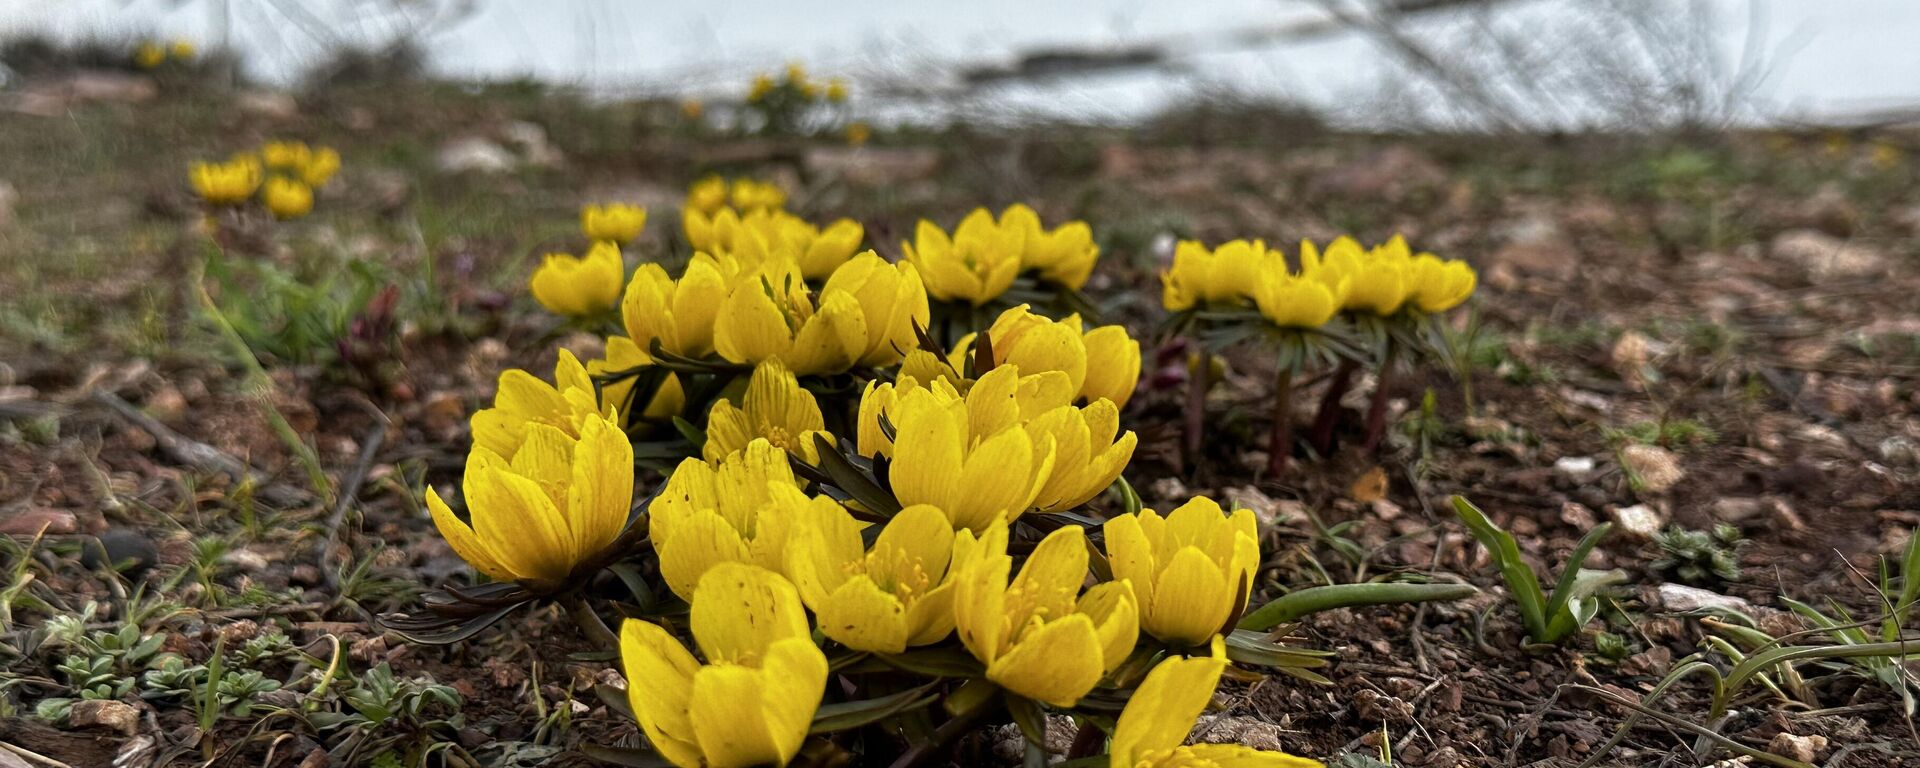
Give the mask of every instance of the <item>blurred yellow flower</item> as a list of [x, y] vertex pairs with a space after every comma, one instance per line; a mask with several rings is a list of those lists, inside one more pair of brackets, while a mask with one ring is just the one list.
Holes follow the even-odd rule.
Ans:
[[1150, 509], [1109, 519], [1103, 527], [1115, 579], [1130, 580], [1140, 607], [1140, 624], [1143, 631], [1177, 647], [1198, 647], [1225, 629], [1226, 622], [1246, 605], [1260, 558], [1257, 523], [1251, 510], [1239, 509], [1228, 515], [1211, 498], [1196, 496], [1164, 518]]
[[721, 304], [727, 295], [730, 278], [720, 263], [706, 253], [695, 253], [678, 281], [668, 277], [663, 267], [655, 263], [642, 264], [635, 272], [621, 301], [623, 322], [629, 336], [642, 350], [650, 350], [656, 340], [666, 352], [689, 357], [701, 357], [713, 351], [714, 323]]
[[1442, 260], [1428, 253], [1420, 253], [1411, 260], [1408, 273], [1413, 293], [1410, 301], [1420, 311], [1428, 313], [1443, 312], [1465, 302], [1474, 291], [1477, 283], [1477, 275], [1470, 265], [1458, 260]]
[[1088, 557], [1084, 528], [1071, 525], [1055, 530], [1039, 543], [1011, 581], [1012, 559], [1007, 553], [1007, 522], [997, 519], [978, 540], [969, 530], [957, 534], [953, 568], [955, 624], [964, 646], [985, 665], [988, 679], [1013, 693], [1057, 707], [1071, 707], [1132, 653], [1138, 635], [1138, 615], [1131, 587], [1125, 580], [1098, 584], [1081, 595], [1080, 588], [1087, 575]]
[[684, 117], [690, 120], [698, 120], [704, 115], [704, 105], [699, 99], [686, 99], [681, 102], [680, 107], [681, 112]]
[[551, 425], [535, 423], [526, 430], [524, 443], [511, 460], [478, 445], [469, 457], [463, 487], [471, 523], [461, 521], [430, 486], [426, 503], [439, 531], [458, 555], [479, 571], [497, 580], [556, 582], [566, 579], [578, 565], [603, 551], [624, 530], [630, 510], [634, 478], [632, 446], [617, 424], [599, 415], [590, 415], [581, 423], [577, 437]]
[[[1022, 381], [1015, 366], [1002, 366], [982, 376], [963, 398], [943, 380], [928, 387], [904, 388], [900, 383], [883, 394], [877, 387], [869, 390], [876, 403], [862, 406], [862, 423], [885, 414], [896, 429], [890, 446], [874, 445], [875, 449], [892, 457], [889, 476], [895, 496], [903, 505], [930, 504], [947, 512], [954, 527], [981, 531], [995, 520], [1012, 520], [1030, 509], [1054, 471], [1055, 447], [1050, 437], [1036, 438], [1023, 428], [1023, 399], [1033, 416], [1047, 409], [1031, 403], [1042, 396], [1021, 393], [1044, 388], [1037, 381], [1051, 378], [1059, 392], [1066, 391], [1063, 373], [1051, 372], [1037, 376], [1034, 385]], [[1048, 400], [1065, 402], [1057, 393]]]
[[[628, 336], [613, 336], [606, 340], [605, 357], [586, 362], [586, 372], [590, 376], [629, 370], [654, 364], [653, 357]], [[679, 415], [684, 405], [684, 393], [677, 375], [668, 373], [651, 400], [640, 414], [642, 418], [659, 421]], [[636, 380], [629, 378], [606, 384], [601, 388], [601, 400], [616, 411], [623, 426], [633, 421], [634, 404], [628, 402], [633, 395]]]
[[568, 350], [561, 348], [555, 365], [554, 384], [548, 384], [524, 370], [510, 368], [499, 376], [492, 407], [476, 412], [471, 419], [471, 431], [475, 445], [508, 460], [515, 459], [530, 430], [537, 425], [553, 427], [572, 437], [579, 437], [582, 424], [590, 417], [598, 415], [611, 420], [616, 418], [611, 399], [606, 409], [598, 405], [588, 369]]
[[729, 207], [722, 207], [709, 215], [690, 208], [683, 211], [683, 228], [688, 242], [697, 250], [712, 253], [727, 253], [754, 265], [783, 258], [797, 261], [806, 280], [823, 280], [858, 251], [865, 229], [857, 222], [844, 218], [832, 222], [824, 230], [797, 216], [776, 208], [762, 208], [743, 214]]
[[757, 74], [753, 80], [747, 98], [750, 103], [756, 103], [762, 100], [772, 92], [776, 85], [773, 79], [765, 74]]
[[262, 190], [262, 200], [275, 219], [284, 220], [299, 218], [308, 214], [313, 206], [313, 191], [300, 181], [279, 177], [272, 177], [266, 181]]
[[847, 81], [843, 78], [836, 77], [830, 80], [827, 86], [826, 92], [826, 96], [829, 101], [836, 102], [842, 102], [846, 101], [849, 95], [849, 89]]
[[260, 149], [260, 156], [268, 169], [298, 172], [302, 171], [310, 160], [312, 151], [306, 143], [298, 141], [270, 141], [263, 144]]
[[807, 81], [808, 78], [806, 70], [802, 64], [795, 62], [788, 65], [785, 71], [785, 76], [788, 83], [801, 83]]
[[313, 149], [308, 159], [300, 170], [300, 178], [309, 186], [317, 189], [326, 185], [340, 168], [341, 158], [337, 151], [330, 147], [322, 146]]
[[249, 200], [260, 187], [262, 180], [262, 172], [258, 163], [237, 159], [224, 163], [195, 163], [190, 167], [189, 180], [196, 194], [209, 204], [225, 206], [240, 205]]
[[826, 687], [830, 666], [812, 639], [806, 613], [794, 586], [775, 572], [749, 565], [729, 564], [714, 568], [699, 581], [693, 595], [689, 622], [695, 644], [707, 663], [701, 664], [678, 639], [661, 626], [639, 619], [627, 619], [621, 630], [621, 652], [630, 706], [654, 750], [679, 768], [743, 768], [761, 765], [787, 765], [800, 751]]
[[1263, 273], [1276, 269], [1286, 271], [1285, 261], [1279, 252], [1268, 249], [1264, 241], [1233, 240], [1211, 249], [1196, 241], [1178, 242], [1171, 268], [1161, 274], [1163, 306], [1170, 311], [1184, 311], [1205, 304], [1235, 304], [1250, 298]]
[[708, 462], [718, 462], [757, 439], [763, 439], [811, 464], [818, 461], [813, 439], [818, 435], [833, 439], [826, 431], [822, 413], [813, 395], [800, 386], [795, 376], [775, 359], [757, 364], [737, 407], [731, 398], [716, 399], [710, 411], [703, 454]]
[[194, 43], [186, 40], [175, 40], [169, 47], [169, 52], [173, 59], [184, 61], [190, 61], [197, 56], [197, 48]]
[[1411, 267], [1412, 255], [1403, 238], [1396, 236], [1384, 245], [1365, 251], [1354, 239], [1344, 236], [1331, 241], [1323, 255], [1310, 241], [1303, 241], [1301, 254], [1302, 272], [1334, 287], [1344, 280], [1348, 288], [1342, 309], [1386, 316], [1394, 315], [1404, 306], [1412, 290], [1408, 273]]
[[711, 214], [728, 203], [729, 188], [725, 178], [716, 175], [704, 177], [693, 184], [689, 189], [683, 210], [695, 210], [705, 213]]
[[1124, 409], [1133, 395], [1138, 383], [1141, 367], [1141, 345], [1130, 336], [1123, 325], [1099, 326], [1086, 333], [1083, 339], [1089, 363], [1086, 378], [1079, 391], [1081, 397], [1090, 402], [1104, 398], [1112, 402], [1118, 408]]
[[871, 126], [864, 122], [856, 121], [850, 123], [845, 130], [846, 138], [849, 144], [856, 147], [865, 145], [871, 139], [872, 131]]
[[786, 193], [781, 187], [771, 182], [761, 182], [750, 179], [737, 179], [732, 182], [729, 192], [729, 202], [732, 207], [744, 213], [763, 208], [776, 209], [783, 208], [787, 198]]
[[1905, 152], [1898, 146], [1884, 139], [1873, 142], [1869, 159], [1872, 165], [1877, 169], [1884, 171], [1894, 170], [1905, 164], [1906, 159]]
[[998, 223], [986, 209], [979, 207], [962, 220], [951, 237], [939, 227], [923, 219], [917, 224], [914, 242], [902, 243], [906, 260], [918, 269], [931, 297], [941, 301], [963, 301], [979, 306], [999, 297], [1009, 288], [1020, 270], [1025, 231], [1019, 228]]
[[860, 301], [849, 291], [823, 289], [816, 298], [808, 289], [797, 267], [790, 260], [764, 264], [734, 285], [721, 305], [714, 326], [714, 347], [723, 358], [740, 364], [779, 359], [798, 376], [846, 371], [863, 357], [869, 345], [869, 331]]
[[140, 44], [136, 47], [133, 56], [133, 61], [139, 68], [150, 70], [155, 69], [165, 62], [167, 54], [165, 48], [156, 42], [147, 41]]
[[1284, 328], [1314, 329], [1323, 326], [1340, 312], [1351, 279], [1341, 275], [1333, 285], [1312, 275], [1293, 275], [1281, 270], [1272, 270], [1260, 276], [1260, 281], [1255, 287], [1255, 302], [1262, 316], [1272, 324]]
[[547, 254], [530, 280], [530, 290], [535, 299], [551, 312], [571, 317], [587, 317], [611, 310], [620, 302], [624, 268], [619, 247], [609, 242], [594, 242], [583, 257], [553, 253]]
[[1098, 258], [1099, 248], [1094, 242], [1089, 225], [1083, 221], [1069, 221], [1050, 231], [1044, 229], [1037, 213], [1025, 204], [1013, 204], [1001, 214], [1002, 226], [1017, 227], [1025, 233], [1020, 268], [1037, 272], [1041, 279], [1070, 290], [1078, 290], [1085, 284]]
[[836, 504], [825, 496], [809, 499], [799, 488], [785, 451], [763, 439], [755, 439], [743, 450], [723, 458], [717, 465], [691, 457], [678, 466], [649, 507], [650, 535], [660, 560], [661, 576], [675, 594], [690, 601], [702, 575], [721, 562], [751, 563], [782, 573], [792, 522], [811, 513], [811, 506]]
[[647, 210], [637, 205], [618, 203], [582, 206], [580, 217], [583, 235], [593, 241], [610, 241], [618, 245], [625, 246], [640, 236], [646, 224]]
[[908, 506], [892, 517], [880, 531], [870, 551], [863, 543], [861, 527], [845, 507], [818, 505], [813, 514], [797, 523], [790, 539], [787, 566], [804, 602], [816, 612], [821, 633], [853, 649], [882, 653], [896, 653], [943, 640], [953, 629], [952, 586], [948, 578], [955, 534], [944, 513], [929, 505]]
[[1210, 645], [1210, 654], [1202, 657], [1170, 657], [1156, 665], [1130, 697], [1117, 722], [1110, 747], [1109, 768], [1325, 768], [1321, 762], [1237, 744], [1185, 744], [1196, 720], [1209, 704], [1227, 664], [1223, 640], [1215, 639]]

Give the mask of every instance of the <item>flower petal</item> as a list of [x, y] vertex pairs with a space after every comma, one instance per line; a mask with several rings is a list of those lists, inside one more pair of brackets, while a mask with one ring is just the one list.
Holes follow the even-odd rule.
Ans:
[[653, 748], [675, 764], [681, 766], [702, 765], [702, 758], [689, 712], [695, 676], [701, 666], [681, 643], [661, 627], [639, 619], [628, 619], [622, 626], [620, 642], [624, 673], [627, 679], [629, 704]]

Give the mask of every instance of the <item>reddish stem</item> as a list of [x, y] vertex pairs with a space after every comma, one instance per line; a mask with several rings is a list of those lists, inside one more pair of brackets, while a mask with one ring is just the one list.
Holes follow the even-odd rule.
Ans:
[[1351, 360], [1343, 360], [1337, 368], [1319, 405], [1310, 433], [1310, 443], [1315, 451], [1322, 457], [1330, 455], [1333, 448], [1333, 434], [1343, 412], [1340, 402], [1351, 386], [1354, 375], [1358, 369], [1358, 364]]
[[1277, 375], [1274, 395], [1275, 401], [1269, 446], [1269, 479], [1277, 479], [1284, 472], [1292, 449], [1292, 433], [1291, 404], [1294, 376], [1291, 368], [1282, 367]]
[[1197, 471], [1201, 457], [1205, 410], [1205, 400], [1211, 373], [1211, 356], [1204, 351], [1188, 357], [1188, 398], [1185, 414], [1185, 450], [1183, 454], [1184, 462], [1189, 470]]
[[1361, 448], [1362, 454], [1371, 454], [1378, 448], [1384, 435], [1385, 428], [1389, 378], [1396, 359], [1395, 350], [1390, 347], [1383, 359], [1376, 377], [1376, 387], [1371, 397], [1367, 417], [1365, 438]]

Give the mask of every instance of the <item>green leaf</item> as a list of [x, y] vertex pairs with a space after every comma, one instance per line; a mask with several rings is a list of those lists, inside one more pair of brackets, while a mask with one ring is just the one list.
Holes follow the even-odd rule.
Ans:
[[1337, 608], [1466, 599], [1479, 592], [1468, 584], [1385, 582], [1320, 586], [1297, 590], [1274, 600], [1247, 614], [1237, 625], [1242, 629], [1263, 631], [1314, 613]]
[[584, 754], [591, 758], [627, 768], [674, 768], [673, 764], [664, 757], [650, 750], [630, 748], [618, 748], [592, 744], [581, 744], [578, 748]]
[[1007, 710], [1029, 744], [1039, 746], [1043, 751], [1046, 743], [1047, 725], [1044, 715], [1039, 706], [1033, 701], [1020, 696], [1009, 693], [1005, 697]]
[[884, 720], [900, 713], [926, 707], [940, 698], [933, 690], [938, 681], [894, 694], [864, 700], [821, 705], [816, 711], [809, 733], [816, 735], [854, 729]]
[[1513, 536], [1491, 522], [1481, 510], [1463, 497], [1456, 495], [1449, 498], [1457, 514], [1468, 527], [1477, 540], [1489, 549], [1515, 601], [1529, 634], [1538, 642], [1553, 642], [1556, 638], [1550, 636], [1547, 617], [1545, 610], [1546, 600], [1536, 576], [1523, 559]]

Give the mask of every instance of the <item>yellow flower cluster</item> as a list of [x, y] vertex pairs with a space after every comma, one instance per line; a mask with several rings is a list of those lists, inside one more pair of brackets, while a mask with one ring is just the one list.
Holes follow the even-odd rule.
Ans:
[[763, 72], [755, 75], [750, 85], [747, 97], [749, 104], [762, 104], [778, 96], [784, 96], [804, 102], [818, 102], [823, 100], [836, 103], [845, 102], [849, 96], [849, 85], [844, 78], [831, 78], [823, 83], [810, 77], [804, 66], [797, 63], [790, 65], [778, 76]]
[[158, 69], [170, 59], [182, 63], [194, 61], [198, 54], [198, 49], [192, 42], [182, 39], [166, 44], [150, 40], [142, 42], [135, 47], [132, 58], [135, 65], [141, 69], [148, 70]]
[[930, 295], [940, 301], [983, 305], [1004, 295], [1022, 272], [1031, 271], [1040, 281], [1069, 290], [1079, 290], [1087, 280], [1100, 254], [1089, 227], [1084, 221], [1071, 221], [1051, 230], [1044, 228], [1036, 211], [1022, 203], [1005, 208], [997, 219], [985, 208], [977, 209], [962, 219], [951, 235], [928, 220], [919, 221], [913, 241], [901, 244], [907, 260], [919, 268], [925, 277]]
[[299, 141], [268, 141], [255, 151], [239, 153], [224, 162], [198, 162], [189, 167], [189, 181], [196, 194], [209, 205], [227, 207], [243, 205], [257, 194], [262, 204], [276, 219], [297, 219], [310, 213], [314, 203], [314, 191], [328, 184], [341, 166], [341, 157], [330, 147], [312, 147]]
[[[431, 491], [427, 507], [452, 548], [482, 573], [538, 596], [575, 595], [604, 567], [686, 602], [686, 621], [644, 608], [617, 633], [631, 708], [653, 750], [675, 766], [783, 765], [802, 753], [823, 703], [847, 698], [843, 685], [828, 686], [830, 671], [864, 664], [908, 674], [921, 654], [937, 654], [945, 677], [989, 697], [1073, 711], [1098, 688], [1133, 697], [1110, 732], [1115, 765], [1263, 764], [1316, 767], [1316, 762], [1237, 747], [1181, 746], [1227, 664], [1224, 641], [1246, 608], [1261, 553], [1254, 517], [1197, 497], [1164, 516], [1152, 510], [1122, 511], [1095, 525], [1077, 513], [1119, 481], [1139, 442], [1120, 418], [1140, 376], [1141, 347], [1121, 326], [1088, 327], [1077, 314], [1056, 320], [1015, 305], [945, 350], [930, 338], [929, 270], [950, 274], [956, 242], [994, 254], [1060, 288], [1083, 284], [1098, 252], [1083, 222], [1046, 231], [1030, 208], [1014, 205], [997, 219], [978, 211], [941, 252], [928, 236], [897, 264], [860, 248], [861, 226], [848, 220], [818, 227], [772, 204], [741, 206], [736, 184], [704, 182], [691, 192], [682, 217], [695, 252], [676, 273], [645, 262], [619, 292], [620, 255], [611, 238], [600, 238], [586, 258], [544, 267], [531, 288], [544, 304], [619, 310], [623, 334], [608, 338], [605, 357], [583, 363], [563, 350], [551, 384], [520, 370], [503, 374], [492, 406], [472, 417], [474, 446], [462, 487], [466, 516]], [[665, 482], [633, 513], [635, 461], [664, 470]], [[670, 419], [679, 427], [656, 441], [645, 430]], [[679, 463], [646, 463], [674, 445]]]
[[1163, 306], [1176, 312], [1208, 307], [1254, 306], [1270, 323], [1285, 328], [1318, 328], [1343, 311], [1389, 318], [1408, 308], [1426, 314], [1443, 312], [1465, 302], [1476, 286], [1476, 274], [1470, 266], [1458, 260], [1443, 260], [1429, 253], [1413, 253], [1403, 238], [1397, 236], [1383, 244], [1367, 249], [1351, 238], [1342, 236], [1329, 243], [1323, 252], [1310, 241], [1302, 241], [1297, 270], [1289, 269], [1285, 255], [1260, 241], [1234, 240], [1211, 249], [1193, 240], [1178, 243], [1171, 267], [1161, 274]]
[[548, 311], [571, 318], [588, 319], [609, 315], [619, 305], [626, 274], [621, 248], [637, 239], [645, 229], [647, 209], [633, 204], [609, 203], [582, 206], [579, 225], [590, 244], [585, 254], [547, 253], [530, 279], [530, 293]]
[[719, 176], [708, 176], [699, 180], [690, 188], [683, 208], [687, 211], [697, 211], [710, 217], [724, 207], [733, 207], [737, 215], [751, 213], [758, 210], [782, 208], [786, 202], [786, 192], [775, 183], [743, 178], [731, 181]]

